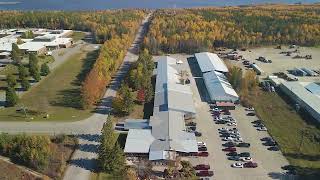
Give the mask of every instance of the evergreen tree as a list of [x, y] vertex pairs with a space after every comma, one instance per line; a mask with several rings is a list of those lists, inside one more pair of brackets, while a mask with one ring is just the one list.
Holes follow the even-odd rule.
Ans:
[[41, 65], [41, 70], [40, 68], [41, 75], [46, 76], [50, 73], [50, 69], [48, 65], [46, 64], [48, 63], [45, 63]]
[[32, 76], [36, 82], [39, 82], [41, 80], [41, 76], [40, 75], [39, 70], [36, 70]]
[[112, 156], [111, 171], [114, 176], [118, 178], [121, 178], [125, 176], [125, 173], [124, 173], [126, 169], [125, 164], [125, 156], [123, 151], [120, 146], [118, 142], [116, 142], [115, 147], [114, 145]]
[[36, 55], [31, 53], [30, 55], [29, 53], [29, 71], [32, 76], [34, 76], [37, 72], [39, 73], [38, 59]]
[[12, 46], [12, 54], [11, 52], [12, 58], [15, 64], [20, 64], [21, 62], [21, 52], [17, 44], [13, 43]]
[[19, 79], [21, 79], [22, 81], [22, 79], [27, 77], [29, 74], [28, 70], [27, 69], [27, 68], [22, 65], [19, 65], [18, 69], [19, 75]]
[[12, 75], [12, 74], [8, 74], [10, 75], [7, 75], [7, 81], [6, 79], [8, 87], [14, 88], [17, 83], [15, 76]]
[[31, 86], [29, 82], [29, 80], [24, 77], [21, 81], [21, 85], [23, 89], [27, 91]]
[[8, 87], [6, 91], [6, 106], [11, 107], [15, 106], [16, 105], [18, 101], [18, 97], [16, 93], [14, 88], [10, 87]]

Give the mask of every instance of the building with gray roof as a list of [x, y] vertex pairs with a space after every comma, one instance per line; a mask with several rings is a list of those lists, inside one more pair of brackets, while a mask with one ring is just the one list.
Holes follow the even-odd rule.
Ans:
[[[300, 108], [302, 108], [308, 112], [313, 118], [320, 122], [320, 98], [317, 94], [312, 93], [314, 92], [317, 93], [320, 88], [320, 86], [315, 84], [310, 85], [304, 86], [306, 85], [305, 83], [297, 82], [283, 82], [280, 86], [281, 90], [291, 98], [295, 103], [299, 104]], [[312, 89], [313, 92], [312, 92], [308, 89]]]
[[[164, 160], [173, 159], [178, 153], [188, 153], [199, 152], [195, 135], [186, 131], [185, 120], [186, 115], [193, 115], [196, 113], [193, 101], [193, 95], [189, 85], [184, 85], [180, 83], [179, 74], [175, 67], [176, 65], [176, 60], [170, 57], [160, 57], [158, 61], [154, 101], [154, 107], [153, 116], [150, 117], [149, 123], [150, 129], [130, 129], [128, 135], [124, 152], [128, 154], [148, 154], [150, 160]], [[141, 147], [141, 152], [137, 152], [137, 148], [133, 141], [136, 141], [137, 137], [140, 137], [141, 133], [139, 130], [143, 130], [144, 135], [149, 137], [143, 137], [139, 140], [139, 144], [145, 147]], [[148, 142], [140, 142], [145, 140]], [[144, 132], [149, 131], [150, 133]]]
[[213, 71], [217, 71], [225, 73], [229, 71], [227, 67], [223, 61], [224, 60], [221, 60], [217, 54], [206, 52], [203, 52], [199, 53], [195, 53], [194, 55], [198, 63], [202, 73], [207, 72]]

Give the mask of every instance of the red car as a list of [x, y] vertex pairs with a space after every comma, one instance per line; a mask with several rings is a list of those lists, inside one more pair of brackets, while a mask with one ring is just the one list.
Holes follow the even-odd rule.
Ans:
[[258, 167], [258, 164], [254, 162], [246, 162], [248, 163], [244, 163], [243, 166], [246, 168], [254, 168]]
[[210, 156], [209, 155], [209, 153], [207, 152], [199, 152], [198, 151], [197, 156], [206, 157]]
[[228, 148], [224, 148], [223, 151], [234, 152], [236, 151], [236, 148], [234, 147], [226, 147]]
[[213, 171], [200, 171], [196, 173], [196, 176], [202, 177], [213, 176], [214, 172], [213, 174]]
[[195, 170], [209, 170], [210, 169], [210, 165], [202, 164], [200, 164], [193, 167]]

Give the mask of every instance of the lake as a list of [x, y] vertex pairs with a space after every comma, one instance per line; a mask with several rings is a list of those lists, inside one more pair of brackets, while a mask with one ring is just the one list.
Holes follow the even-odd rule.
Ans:
[[242, 0], [0, 0], [0, 10], [98, 10], [107, 9], [130, 8], [184, 8], [204, 6], [223, 6], [246, 5], [252, 4], [271, 3], [288, 3], [292, 4], [297, 2], [308, 3], [312, 3], [319, 2], [319, 0], [260, 0], [248, 0], [250, 1]]

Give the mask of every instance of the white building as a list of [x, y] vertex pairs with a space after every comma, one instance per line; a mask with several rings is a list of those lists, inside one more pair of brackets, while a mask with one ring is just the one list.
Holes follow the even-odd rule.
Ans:
[[215, 54], [207, 52], [200, 52], [202, 53], [198, 53], [194, 54], [195, 57], [198, 63], [202, 73], [213, 71], [219, 71], [217, 72], [227, 73], [228, 71], [228, 69], [224, 62], [219, 58], [217, 54]]

